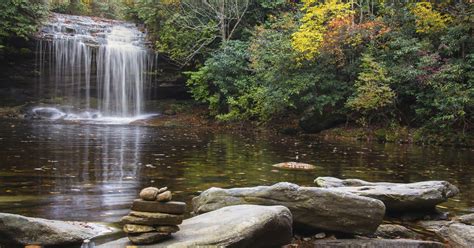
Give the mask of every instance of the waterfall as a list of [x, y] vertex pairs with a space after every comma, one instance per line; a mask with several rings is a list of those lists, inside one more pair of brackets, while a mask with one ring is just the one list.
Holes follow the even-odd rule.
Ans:
[[43, 98], [49, 98], [51, 102], [62, 105], [63, 110], [70, 116], [74, 113], [81, 112], [84, 118], [101, 116], [110, 117], [134, 117], [142, 115], [144, 110], [144, 91], [151, 79], [150, 72], [154, 65], [155, 55], [147, 49], [144, 33], [139, 30], [134, 24], [120, 21], [89, 17], [60, 14], [54, 13], [43, 27], [38, 36], [37, 54], [38, 88], [38, 94]]

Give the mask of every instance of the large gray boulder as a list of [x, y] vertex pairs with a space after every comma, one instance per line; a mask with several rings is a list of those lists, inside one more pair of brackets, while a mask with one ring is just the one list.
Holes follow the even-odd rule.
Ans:
[[193, 199], [194, 212], [199, 214], [213, 211], [226, 206], [245, 204], [267, 205], [280, 205], [288, 207], [292, 213], [294, 223], [296, 228], [300, 228], [314, 230], [325, 230], [359, 234], [370, 234], [374, 232], [382, 221], [385, 211], [385, 207], [381, 201], [348, 193], [313, 187], [301, 187], [297, 185], [289, 183], [279, 183], [271, 186], [263, 186], [244, 188], [223, 189], [221, 188], [211, 188], [203, 192], [197, 197]]
[[[171, 238], [163, 242], [151, 245], [140, 246], [142, 247], [166, 247], [170, 248], [189, 247], [278, 247], [290, 243], [292, 238], [292, 218], [291, 213], [286, 207], [280, 206], [269, 206], [241, 205], [227, 207], [211, 212], [200, 215], [183, 221], [180, 226], [180, 231], [172, 235]], [[98, 248], [106, 248], [125, 247], [131, 244], [127, 237], [98, 246]]]
[[438, 204], [446, 201], [451, 197], [456, 196], [459, 192], [457, 187], [445, 181], [428, 181], [413, 183], [388, 183], [384, 182], [378, 183], [367, 182], [359, 179], [351, 179], [343, 180], [332, 177], [317, 177], [314, 182], [320, 187], [328, 188], [343, 192], [351, 193], [380, 200], [384, 203], [388, 211], [394, 211], [396, 212], [418, 210], [432, 210]]
[[420, 221], [419, 225], [424, 228], [435, 233], [442, 238], [453, 247], [463, 247], [470, 248], [474, 247], [474, 226], [469, 224], [462, 223], [457, 221]]
[[39, 218], [32, 218], [19, 215], [4, 213], [0, 213], [0, 245], [19, 245], [36, 244], [46, 246], [63, 246], [75, 244], [81, 244], [84, 240], [118, 231], [115, 229], [102, 224], [78, 222], [69, 222], [43, 219]]

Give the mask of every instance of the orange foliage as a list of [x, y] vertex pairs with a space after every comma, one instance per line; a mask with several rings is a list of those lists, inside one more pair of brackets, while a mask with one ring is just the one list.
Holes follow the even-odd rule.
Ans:
[[324, 36], [324, 41], [322, 44], [321, 50], [325, 53], [333, 55], [337, 66], [343, 66], [346, 60], [345, 51], [350, 50], [357, 50], [357, 48], [363, 48], [363, 44], [371, 40], [376, 40], [384, 34], [391, 30], [381, 21], [375, 20], [358, 24], [353, 22], [353, 15], [333, 19], [329, 22], [327, 27], [327, 31]]

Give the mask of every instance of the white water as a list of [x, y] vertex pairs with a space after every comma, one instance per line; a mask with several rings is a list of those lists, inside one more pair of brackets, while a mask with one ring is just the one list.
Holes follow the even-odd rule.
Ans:
[[[147, 50], [143, 33], [133, 24], [118, 21], [88, 17], [57, 14], [53, 14], [39, 35], [37, 64], [39, 73], [38, 93], [42, 98], [49, 97], [53, 103], [59, 104], [57, 111], [66, 114], [60, 118], [75, 116], [80, 119], [109, 120], [134, 120], [144, 116], [144, 91], [151, 78], [148, 73], [153, 67], [154, 55]], [[95, 113], [90, 115], [85, 113]]]

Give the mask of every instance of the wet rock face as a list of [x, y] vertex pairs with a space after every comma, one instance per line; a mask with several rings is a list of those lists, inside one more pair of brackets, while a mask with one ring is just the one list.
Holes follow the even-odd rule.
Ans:
[[[225, 207], [218, 210], [193, 217], [184, 221], [180, 226], [180, 231], [174, 234], [163, 242], [146, 247], [167, 247], [171, 248], [176, 247], [280, 247], [291, 242], [292, 236], [292, 217], [288, 208], [281, 206], [270, 206], [240, 205], [236, 206]], [[127, 238], [123, 238], [97, 247], [102, 248], [106, 248], [125, 247], [130, 244]], [[143, 238], [157, 238], [152, 233]]]
[[70, 222], [51, 220], [36, 218], [32, 218], [14, 214], [0, 213], [0, 244], [22, 245], [33, 244], [37, 244], [45, 246], [64, 246], [76, 244], [81, 244], [85, 238], [86, 239], [114, 232], [117, 230], [103, 225], [98, 224], [79, 222]]
[[347, 233], [364, 234], [370, 234], [374, 232], [382, 221], [385, 211], [385, 207], [381, 201], [352, 194], [313, 187], [301, 187], [297, 185], [289, 183], [279, 183], [272, 186], [262, 186], [246, 188], [236, 188], [230, 189], [212, 188], [205, 191], [199, 196], [193, 199], [193, 204], [194, 212], [200, 214], [216, 210], [228, 206], [246, 204], [264, 205], [268, 206], [275, 205], [281, 205], [289, 208], [292, 213], [295, 227], [299, 229], [314, 230], [327, 230]]
[[384, 182], [376, 183], [368, 182], [357, 179], [351, 179], [343, 180], [331, 177], [317, 177], [314, 182], [320, 187], [355, 194], [380, 200], [384, 203], [388, 211], [400, 212], [418, 210], [432, 210], [438, 204], [446, 201], [451, 197], [456, 196], [459, 192], [457, 187], [445, 181], [428, 181], [413, 183], [388, 183]]

